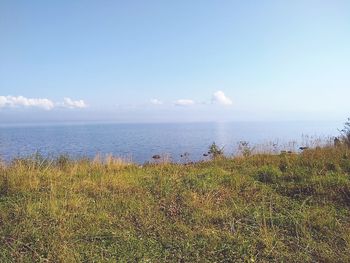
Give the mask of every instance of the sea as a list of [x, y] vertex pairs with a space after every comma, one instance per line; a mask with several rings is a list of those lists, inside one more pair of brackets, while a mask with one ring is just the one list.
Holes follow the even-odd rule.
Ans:
[[282, 150], [291, 151], [299, 151], [299, 147], [315, 147], [321, 144], [331, 143], [334, 136], [338, 136], [342, 126], [342, 122], [318, 122], [314, 121], [292, 122], [270, 122], [184, 123], [137, 123], [127, 124], [105, 123], [61, 123], [39, 124], [0, 124], [0, 158], [4, 161], [10, 161], [16, 158], [28, 157], [37, 153], [48, 158], [53, 158], [63, 154], [75, 159], [110, 155], [140, 164], [153, 161], [152, 156], [158, 155], [174, 162], [198, 161], [207, 159], [208, 148], [213, 142], [224, 151], [226, 155], [239, 155], [242, 148], [242, 142], [246, 142], [245, 147], [249, 147], [252, 152], [264, 151], [277, 153]]

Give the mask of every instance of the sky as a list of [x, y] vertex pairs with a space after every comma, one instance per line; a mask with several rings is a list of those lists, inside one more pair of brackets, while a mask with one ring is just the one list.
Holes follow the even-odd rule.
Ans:
[[90, 121], [137, 122], [245, 121], [318, 120], [345, 120], [350, 114], [350, 1], [299, 0], [283, 1], [239, 1], [184, 0], [170, 1], [159, 0], [137, 1], [80, 1], [0, 0], [0, 122]]

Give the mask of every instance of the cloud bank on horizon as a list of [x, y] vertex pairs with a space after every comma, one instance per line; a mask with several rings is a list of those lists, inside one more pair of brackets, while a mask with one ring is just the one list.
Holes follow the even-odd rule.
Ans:
[[38, 108], [46, 110], [51, 110], [55, 108], [66, 108], [71, 109], [86, 108], [87, 104], [82, 100], [73, 100], [70, 98], [64, 98], [63, 102], [55, 102], [49, 99], [45, 98], [29, 98], [22, 96], [14, 96], [8, 95], [10, 96], [0, 96], [0, 108], [14, 108], [18, 107], [33, 108]]
[[155, 98], [154, 98], [150, 100], [150, 103], [154, 105], [162, 105], [163, 103], [163, 102]]
[[173, 103], [177, 106], [190, 106], [195, 104], [195, 101], [190, 99], [181, 99], [177, 100]]
[[[37, 108], [49, 111], [56, 108], [77, 109], [81, 109], [89, 107], [84, 100], [74, 100], [68, 97], [64, 97], [63, 101], [56, 102], [47, 98], [29, 98], [22, 96], [15, 96], [10, 95], [6, 96], [0, 96], [0, 108]], [[231, 99], [222, 91], [215, 91], [212, 96], [211, 103], [203, 102], [204, 103], [199, 103], [192, 99], [178, 99], [174, 101], [170, 105], [186, 107], [201, 104], [209, 105], [207, 104], [215, 104], [227, 106], [233, 104]], [[154, 98], [149, 101], [152, 105], [167, 105], [161, 99]]]
[[80, 108], [86, 108], [87, 106], [87, 104], [82, 100], [73, 100], [70, 98], [66, 97], [65, 96], [64, 101], [61, 105], [63, 107], [71, 109]]
[[[212, 104], [225, 105], [223, 106], [233, 105], [233, 103], [231, 99], [227, 96], [225, 94], [223, 91], [219, 90], [219, 91], [214, 92], [212, 96], [211, 103]], [[195, 100], [191, 99], [179, 99], [175, 101], [174, 100], [174, 105], [177, 106], [191, 106], [197, 104], [198, 104]], [[160, 100], [156, 99], [152, 99], [151, 102], [152, 104], [157, 105], [163, 104]], [[201, 104], [208, 104], [205, 102], [203, 103], [199, 103]]]

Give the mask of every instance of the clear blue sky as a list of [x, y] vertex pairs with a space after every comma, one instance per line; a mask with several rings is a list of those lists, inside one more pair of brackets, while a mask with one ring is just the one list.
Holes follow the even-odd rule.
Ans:
[[243, 120], [343, 120], [350, 114], [350, 1], [304, 1], [214, 1], [210, 0], [146, 1], [32, 1], [0, 0], [0, 121], [49, 120], [109, 120], [125, 122]]

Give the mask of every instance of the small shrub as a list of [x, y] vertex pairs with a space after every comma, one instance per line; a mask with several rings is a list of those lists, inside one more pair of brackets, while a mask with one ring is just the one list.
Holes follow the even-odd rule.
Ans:
[[238, 150], [244, 157], [248, 157], [251, 156], [254, 149], [255, 148], [252, 148], [249, 144], [249, 142], [245, 141], [240, 141], [238, 145]]
[[219, 158], [217, 157], [222, 157], [224, 153], [223, 150], [223, 148], [218, 147], [214, 141], [209, 147], [209, 149], [208, 154], [214, 159]]
[[257, 173], [257, 179], [262, 182], [267, 183], [275, 183], [279, 177], [280, 178], [282, 176], [282, 172], [278, 169], [272, 166], [264, 166], [260, 168]]
[[280, 160], [279, 167], [279, 168], [282, 172], [286, 172], [290, 165], [288, 160], [284, 154]]
[[350, 119], [349, 117], [346, 123], [345, 121], [344, 127], [341, 131], [341, 138], [342, 142], [350, 148]]

